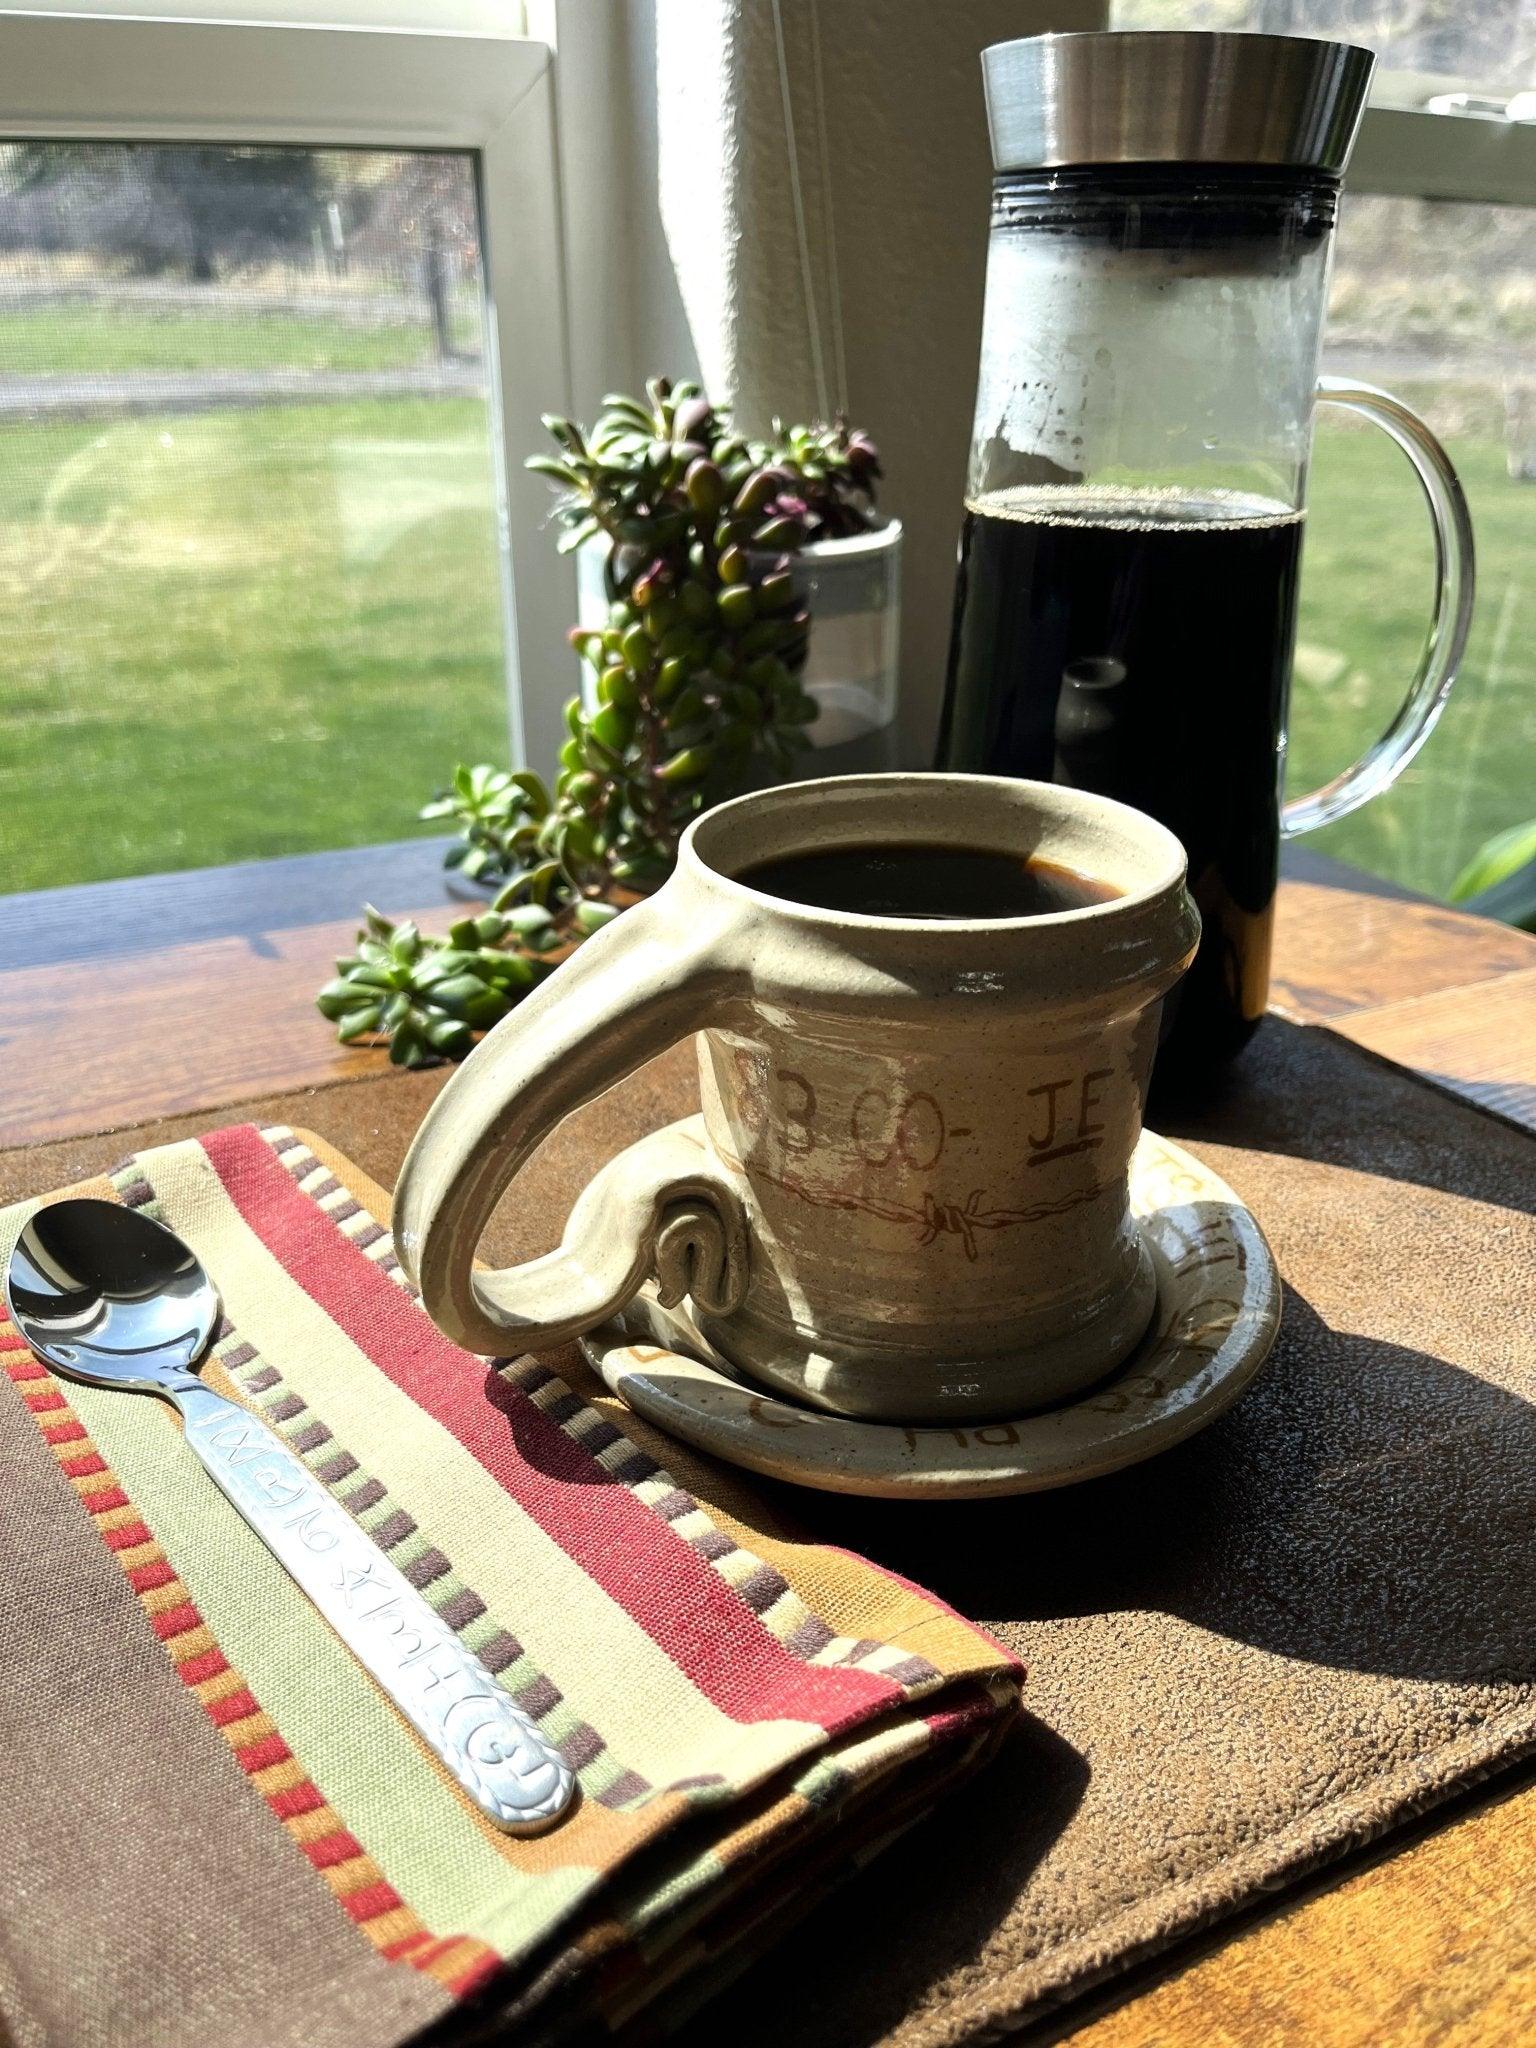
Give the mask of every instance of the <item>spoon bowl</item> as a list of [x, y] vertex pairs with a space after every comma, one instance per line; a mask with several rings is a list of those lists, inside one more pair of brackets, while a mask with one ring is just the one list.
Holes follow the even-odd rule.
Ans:
[[212, 1342], [221, 1314], [218, 1294], [191, 1250], [172, 1232], [144, 1214], [105, 1200], [76, 1197], [39, 1209], [25, 1225], [10, 1262], [4, 1287], [11, 1320], [37, 1355], [70, 1376], [103, 1386], [166, 1394], [195, 1383], [192, 1370]]

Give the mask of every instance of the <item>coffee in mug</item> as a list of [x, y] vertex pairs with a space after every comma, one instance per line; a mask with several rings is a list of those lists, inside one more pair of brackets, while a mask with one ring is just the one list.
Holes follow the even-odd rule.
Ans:
[[748, 868], [736, 878], [749, 887], [802, 905], [874, 916], [942, 919], [1009, 918], [1047, 914], [1109, 900], [1117, 893], [1113, 885], [1042, 860], [974, 848], [924, 844], [878, 843], [816, 851]]

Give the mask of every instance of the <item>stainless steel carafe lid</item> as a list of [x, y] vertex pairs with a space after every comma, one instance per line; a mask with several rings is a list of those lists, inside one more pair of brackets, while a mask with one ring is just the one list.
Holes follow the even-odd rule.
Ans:
[[990, 46], [982, 56], [994, 167], [1004, 171], [1083, 165], [1182, 163], [1275, 166], [1342, 174], [1354, 142], [1375, 61], [1368, 49], [1321, 40], [1242, 33], [1108, 31], [1040, 35]]

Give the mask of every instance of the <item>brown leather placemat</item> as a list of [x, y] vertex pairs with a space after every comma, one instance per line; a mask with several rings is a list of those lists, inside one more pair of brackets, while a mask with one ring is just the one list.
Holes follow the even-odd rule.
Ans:
[[[949, 2043], [994, 2035], [1318, 1866], [1536, 1747], [1536, 1406], [1536, 1142], [1329, 1036], [1271, 1021], [1217, 1113], [1163, 1128], [1194, 1143], [1251, 1203], [1272, 1239], [1289, 1295], [1273, 1364], [1237, 1409], [1202, 1437], [1143, 1468], [1056, 1495], [953, 1507], [852, 1502], [783, 1490], [784, 1506], [815, 1531], [911, 1573], [1020, 1649], [1030, 1668], [1025, 1729], [981, 1779], [873, 1865], [799, 1932], [702, 2015], [691, 2038], [748, 2044]], [[563, 1208], [598, 1156], [693, 1105], [687, 1054], [675, 1054], [562, 1130], [498, 1229], [500, 1255], [524, 1255], [552, 1243]], [[387, 1182], [439, 1077], [400, 1077], [248, 1105], [239, 1114], [310, 1124]], [[0, 1200], [61, 1184], [138, 1146], [208, 1124], [207, 1117], [0, 1157]]]

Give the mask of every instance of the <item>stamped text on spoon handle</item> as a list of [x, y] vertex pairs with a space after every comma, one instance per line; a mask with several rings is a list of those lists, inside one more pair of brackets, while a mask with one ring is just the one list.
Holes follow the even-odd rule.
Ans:
[[188, 1441], [220, 1487], [326, 1619], [484, 1812], [502, 1828], [519, 1831], [543, 1826], [558, 1815], [570, 1799], [573, 1777], [559, 1754], [402, 1574], [269, 1428], [242, 1408], [201, 1386], [179, 1395]]

